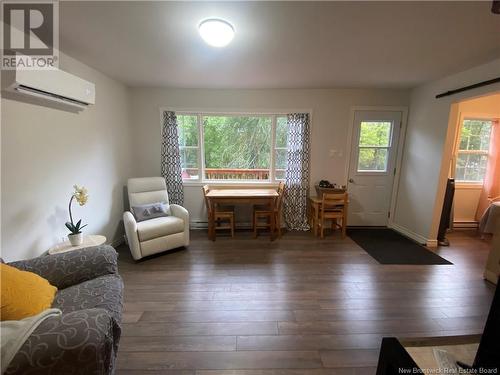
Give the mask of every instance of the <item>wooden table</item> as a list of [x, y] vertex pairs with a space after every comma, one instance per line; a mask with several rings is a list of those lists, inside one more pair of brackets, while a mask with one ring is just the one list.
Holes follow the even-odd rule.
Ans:
[[[278, 196], [276, 189], [260, 188], [245, 189], [212, 189], [207, 193], [207, 197], [214, 208], [217, 204], [244, 205], [273, 205], [275, 200]], [[271, 221], [271, 240], [273, 239], [274, 227], [274, 221]], [[211, 223], [213, 226], [213, 217], [209, 217], [208, 219]]]
[[68, 240], [55, 245], [48, 250], [48, 254], [54, 254], [63, 253], [80, 249], [95, 246], [100, 246], [106, 242], [106, 237], [102, 235], [83, 235], [83, 241], [81, 245], [73, 246]]

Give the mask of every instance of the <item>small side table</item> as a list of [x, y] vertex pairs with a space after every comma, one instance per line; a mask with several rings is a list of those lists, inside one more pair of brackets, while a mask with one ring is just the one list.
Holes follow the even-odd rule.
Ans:
[[106, 241], [106, 237], [102, 235], [83, 235], [83, 241], [81, 245], [74, 246], [67, 240], [55, 245], [48, 250], [48, 254], [54, 254], [63, 253], [89, 247], [103, 245]]

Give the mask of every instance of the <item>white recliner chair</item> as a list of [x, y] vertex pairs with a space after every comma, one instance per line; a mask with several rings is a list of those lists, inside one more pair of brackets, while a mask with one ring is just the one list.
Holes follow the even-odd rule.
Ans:
[[[132, 212], [128, 211], [124, 213], [123, 217], [126, 235], [133, 259], [137, 260], [149, 255], [180, 247], [189, 245], [189, 213], [184, 207], [171, 203], [168, 207], [168, 216], [154, 218], [138, 222]], [[161, 177], [152, 177], [148, 178], [132, 178], [127, 181], [129, 203], [132, 211], [134, 207], [161, 202], [168, 205], [169, 203], [165, 180]]]

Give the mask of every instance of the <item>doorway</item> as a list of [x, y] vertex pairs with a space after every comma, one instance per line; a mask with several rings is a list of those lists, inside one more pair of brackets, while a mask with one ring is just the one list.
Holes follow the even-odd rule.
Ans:
[[500, 116], [500, 94], [492, 94], [459, 102], [457, 114], [455, 121], [456, 133], [453, 147], [452, 160], [450, 170], [450, 177], [455, 179], [455, 195], [452, 215], [454, 228], [478, 228], [482, 216], [489, 205], [500, 193], [498, 179], [500, 164], [500, 155], [498, 149], [498, 120]]
[[391, 201], [396, 172], [396, 165], [398, 153], [398, 148], [402, 125], [403, 111], [354, 110], [353, 124], [350, 148], [350, 159], [348, 171], [348, 184], [349, 202], [348, 222], [350, 226], [387, 226], [390, 219]]

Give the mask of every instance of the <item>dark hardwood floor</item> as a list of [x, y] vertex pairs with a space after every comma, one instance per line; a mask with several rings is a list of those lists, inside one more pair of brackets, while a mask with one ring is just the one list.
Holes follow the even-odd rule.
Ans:
[[235, 239], [218, 237], [216, 242], [208, 241], [205, 231], [193, 231], [191, 244], [188, 249], [163, 254], [135, 263], [125, 246], [120, 247], [120, 270], [125, 286], [124, 324], [117, 365], [119, 375], [283, 375], [287, 374], [300, 375], [370, 375], [375, 373], [381, 337], [386, 336], [438, 336], [481, 333], [495, 288], [481, 278], [490, 244], [475, 237], [475, 232], [456, 232], [450, 235], [451, 247], [438, 249], [436, 253], [455, 264], [427, 266], [380, 265], [349, 238], [341, 239], [338, 232], [324, 240], [317, 239], [309, 233], [287, 233], [279, 240], [271, 242], [265, 234], [254, 240], [250, 232], [237, 232]]

